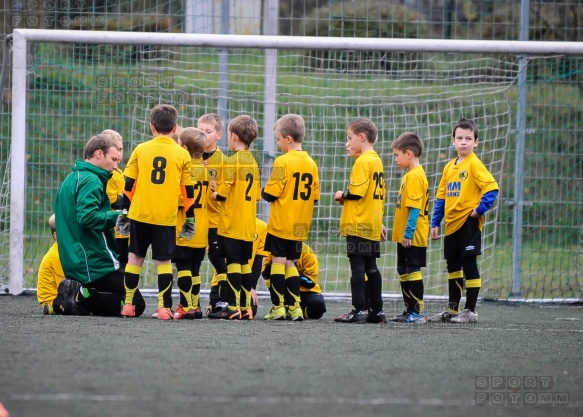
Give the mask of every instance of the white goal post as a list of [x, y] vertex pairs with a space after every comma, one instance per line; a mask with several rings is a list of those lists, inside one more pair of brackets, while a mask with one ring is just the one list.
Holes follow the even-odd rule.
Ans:
[[[27, 95], [29, 68], [28, 45], [32, 43], [50, 43], [112, 45], [145, 45], [173, 47], [189, 47], [239, 49], [251, 48], [273, 52], [281, 50], [377, 52], [397, 52], [483, 55], [489, 54], [523, 56], [568, 55], [583, 55], [583, 43], [571, 42], [486, 41], [468, 40], [392, 39], [314, 37], [280, 36], [258, 36], [123, 32], [15, 29], [12, 35], [12, 108], [10, 171], [10, 238], [9, 261], [9, 293], [17, 295], [23, 292], [25, 271], [24, 261], [25, 257], [24, 244], [26, 208], [26, 181]], [[269, 117], [258, 121], [266, 132], [271, 131], [274, 122], [276, 97], [267, 94], [278, 94], [273, 87], [274, 68], [265, 68], [264, 75], [265, 90], [264, 113]], [[271, 157], [277, 153], [272, 140], [264, 140], [263, 152]], [[385, 168], [393, 161], [390, 155], [385, 158]], [[509, 134], [517, 126], [512, 126], [505, 134]], [[443, 122], [451, 127], [451, 120]], [[433, 200], [434, 190], [429, 190]]]

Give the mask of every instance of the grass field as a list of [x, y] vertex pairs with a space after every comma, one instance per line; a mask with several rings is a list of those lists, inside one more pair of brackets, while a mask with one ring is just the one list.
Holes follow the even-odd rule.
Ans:
[[[321, 417], [410, 415], [441, 416], [467, 415], [478, 416], [583, 416], [583, 310], [582, 306], [478, 304], [480, 320], [476, 326], [428, 325], [414, 327], [399, 325], [341, 325], [333, 322], [333, 317], [350, 309], [349, 303], [331, 302], [323, 319], [299, 323], [254, 321], [250, 322], [183, 321], [161, 322], [150, 318], [156, 300], [148, 297], [146, 315], [137, 319], [82, 317], [42, 316], [35, 297], [2, 296], [0, 300], [0, 401], [10, 413], [10, 417], [85, 416], [147, 417], [152, 416], [317, 416]], [[384, 308], [390, 315], [401, 312], [400, 303], [388, 300]], [[441, 311], [442, 305], [428, 304], [429, 312]], [[491, 405], [495, 398], [505, 398], [507, 405]], [[261, 300], [260, 317], [267, 311], [267, 300]], [[490, 405], [479, 406], [486, 394], [490, 394]], [[508, 405], [511, 398], [522, 400], [522, 405]], [[534, 382], [538, 385], [527, 389], [525, 384]], [[550, 399], [550, 405], [537, 404]]]

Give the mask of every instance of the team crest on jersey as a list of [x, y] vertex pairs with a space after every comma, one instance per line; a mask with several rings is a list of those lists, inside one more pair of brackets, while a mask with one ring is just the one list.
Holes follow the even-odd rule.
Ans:
[[464, 180], [468, 178], [468, 172], [464, 170], [465, 171], [461, 171], [459, 175], [460, 180]]
[[213, 168], [211, 168], [209, 169], [208, 170], [209, 175], [212, 179], [216, 178], [218, 173], [217, 169]]

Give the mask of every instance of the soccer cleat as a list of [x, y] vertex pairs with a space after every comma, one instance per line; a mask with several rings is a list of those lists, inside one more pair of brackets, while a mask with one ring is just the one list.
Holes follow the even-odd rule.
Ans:
[[121, 316], [126, 317], [135, 317], [136, 315], [135, 310], [135, 306], [134, 306], [130, 304], [125, 304], [122, 308], [121, 312]]
[[390, 322], [399, 323], [407, 323], [407, 319], [409, 315], [409, 314], [406, 309], [403, 313], [389, 320]]
[[362, 323], [366, 322], [368, 314], [367, 310], [363, 310], [359, 311], [355, 310], [351, 310], [350, 312], [336, 317], [334, 322], [349, 323]]
[[186, 311], [180, 303], [178, 307], [174, 313], [174, 319], [186, 319], [191, 320], [198, 319], [202, 319], [202, 312], [200, 308], [195, 308], [197, 309], [190, 307]]
[[157, 309], [158, 316], [158, 320], [173, 320], [174, 318], [174, 314], [170, 308], [161, 307]]
[[254, 318], [253, 310], [250, 307], [249, 309], [243, 310], [241, 312], [241, 320], [253, 320]]
[[397, 323], [406, 323], [407, 321], [407, 317], [409, 314], [406, 309], [405, 311], [389, 320], [390, 322]]
[[429, 317], [427, 319], [428, 322], [439, 323], [450, 323], [452, 318], [458, 315], [460, 313], [449, 309], [442, 312]]
[[218, 312], [227, 309], [228, 305], [228, 303], [223, 301], [220, 301], [216, 303], [215, 307], [213, 312]]
[[74, 280], [65, 278], [59, 284], [56, 297], [53, 303], [53, 309], [55, 314], [66, 315], [89, 315], [89, 311], [79, 303], [79, 298], [82, 287], [80, 283]]
[[476, 323], [478, 318], [478, 314], [468, 309], [464, 309], [462, 312], [455, 316], [451, 317], [451, 322], [454, 323]]
[[207, 317], [210, 319], [235, 320], [241, 320], [241, 312], [239, 309], [233, 310], [226, 308], [226, 309], [212, 313]]
[[273, 306], [268, 314], [266, 314], [263, 318], [266, 320], [285, 320], [286, 318], [286, 311], [285, 307], [281, 306], [277, 307]]
[[288, 310], [286, 314], [286, 319], [292, 321], [303, 321], [304, 319], [303, 314], [301, 308], [297, 307], [293, 310], [289, 309]]
[[375, 313], [370, 310], [369, 310], [367, 314], [366, 321], [368, 323], [387, 323], [386, 315], [385, 314], [383, 310], [379, 310], [381, 311]]
[[55, 314], [52, 303], [45, 303], [43, 307], [43, 315], [53, 315]]
[[408, 316], [406, 322], [410, 324], [422, 324], [427, 323], [427, 317], [425, 313], [425, 312], [419, 314], [415, 312], [411, 312]]

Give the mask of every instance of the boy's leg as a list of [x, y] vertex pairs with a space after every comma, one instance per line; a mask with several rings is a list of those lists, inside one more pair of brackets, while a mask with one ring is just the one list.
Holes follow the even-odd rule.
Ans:
[[[199, 312], [200, 312], [200, 290], [201, 284], [200, 267], [204, 258], [205, 254], [205, 248], [193, 248], [193, 256], [191, 262], [192, 283], [191, 296], [191, 306]], [[200, 316], [202, 319], [202, 314]]]
[[351, 255], [349, 253], [349, 259], [352, 275], [350, 281], [351, 286], [352, 302], [354, 308], [348, 313], [336, 317], [334, 321], [344, 323], [365, 323], [368, 314], [367, 303], [365, 292], [365, 266], [366, 264], [363, 256], [355, 254]]
[[[165, 309], [170, 310], [172, 306], [172, 284], [173, 278], [172, 265], [169, 260], [167, 261], [157, 261], [156, 264], [158, 279], [158, 288], [159, 292], [158, 297], [158, 309], [164, 308]], [[157, 318], [161, 319], [160, 316]]]
[[177, 257], [174, 261], [177, 271], [177, 286], [179, 290], [179, 304], [185, 312], [191, 308], [192, 294], [192, 278], [191, 263], [189, 259], [184, 259], [182, 256], [191, 248], [179, 247], [177, 249]]
[[[219, 246], [219, 238], [217, 232], [217, 228], [209, 228], [208, 235], [208, 258], [216, 271], [217, 275], [219, 301], [227, 302], [228, 287], [227, 278], [227, 268], [226, 263]], [[213, 312], [214, 310], [214, 304], [213, 306]]]
[[351, 255], [349, 259], [352, 275], [350, 281], [352, 302], [353, 306], [356, 311], [361, 311], [366, 309], [365, 288], [365, 266], [366, 264], [363, 256], [359, 255]]
[[133, 303], [136, 293], [138, 289], [141, 270], [151, 239], [151, 231], [149, 225], [141, 222], [130, 220], [130, 234], [132, 238], [129, 243], [129, 249], [128, 262], [125, 268], [124, 278], [125, 296], [124, 305], [122, 309], [121, 315], [127, 317], [133, 317], [137, 316], [137, 307]]
[[464, 273], [466, 277], [466, 298], [465, 309], [468, 309], [474, 313], [481, 286], [481, 279], [477, 264], [477, 256], [473, 256], [468, 258], [464, 258], [462, 261], [462, 266]]

